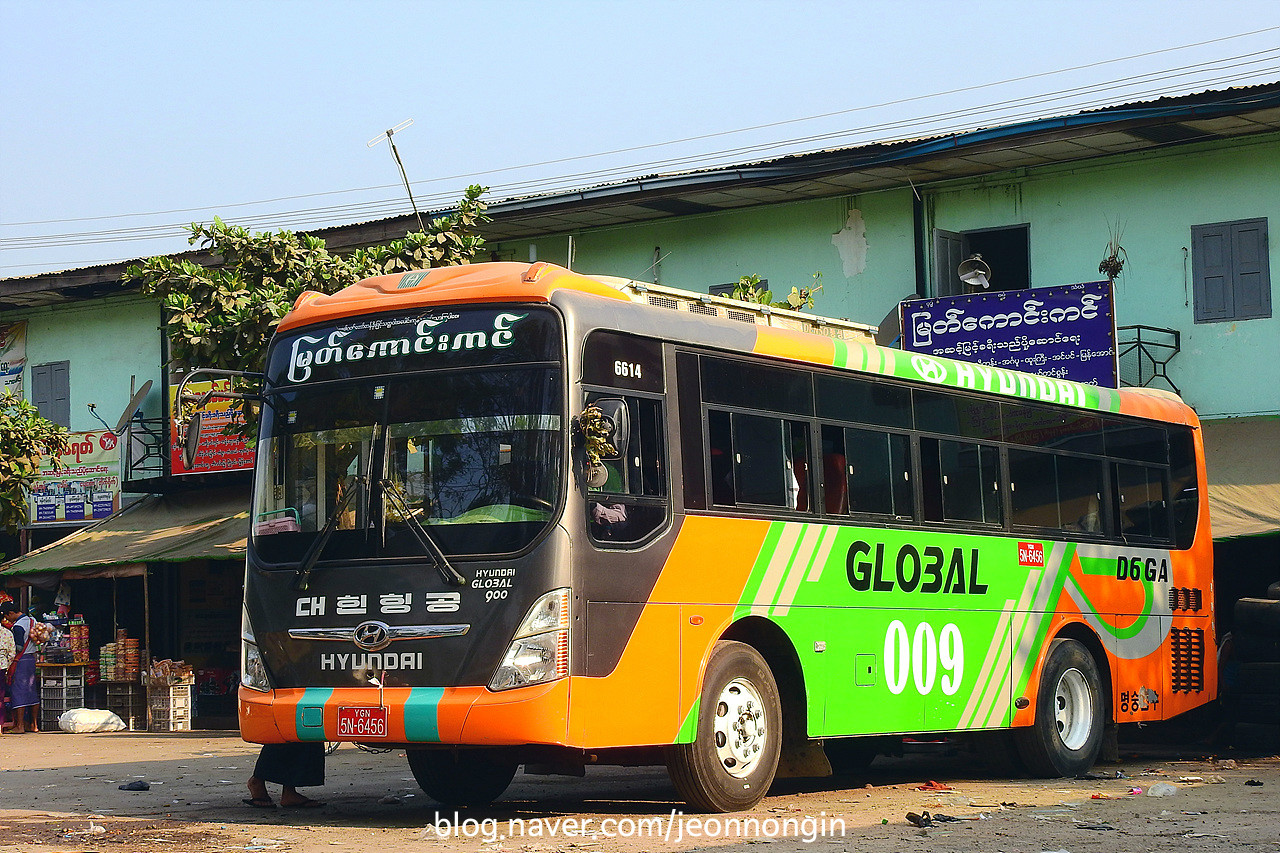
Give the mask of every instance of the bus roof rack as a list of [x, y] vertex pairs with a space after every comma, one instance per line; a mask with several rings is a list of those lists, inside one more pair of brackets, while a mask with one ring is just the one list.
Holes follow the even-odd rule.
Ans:
[[873, 343], [877, 327], [848, 320], [821, 316], [714, 295], [690, 291], [617, 277], [592, 275], [590, 277], [619, 290], [635, 302], [703, 316], [715, 316], [736, 321], [806, 332], [843, 340]]

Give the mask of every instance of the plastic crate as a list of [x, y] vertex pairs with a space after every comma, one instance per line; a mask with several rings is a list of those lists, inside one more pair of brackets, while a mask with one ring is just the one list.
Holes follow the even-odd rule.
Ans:
[[192, 705], [192, 685], [182, 685], [181, 686], [159, 687], [148, 687], [148, 702], [150, 707], [157, 708], [190, 709]]
[[181, 731], [191, 731], [191, 717], [190, 710], [173, 711], [163, 708], [152, 707], [150, 711], [149, 731], [154, 732]]

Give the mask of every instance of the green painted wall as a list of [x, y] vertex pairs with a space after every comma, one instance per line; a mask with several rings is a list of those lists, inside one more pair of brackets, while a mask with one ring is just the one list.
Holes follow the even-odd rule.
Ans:
[[[983, 179], [922, 188], [926, 233], [1029, 225], [1032, 287], [1099, 280], [1098, 266], [1113, 227], [1119, 224], [1129, 260], [1116, 286], [1117, 323], [1175, 329], [1181, 333], [1181, 351], [1168, 365], [1169, 376], [1204, 418], [1280, 412], [1280, 317], [1232, 323], [1194, 324], [1190, 250], [1192, 225], [1261, 217], [1280, 224], [1280, 134], [1243, 141], [1189, 145], [1073, 165], [1016, 170]], [[876, 325], [900, 299], [916, 290], [911, 188], [665, 219], [655, 222], [575, 233], [575, 270], [622, 276], [698, 291], [754, 273], [766, 278], [776, 295], [809, 282], [814, 271], [822, 271], [824, 287], [814, 312]], [[537, 259], [565, 264], [569, 234], [496, 245], [505, 257], [526, 262], [532, 245]], [[1272, 249], [1272, 276], [1280, 275], [1280, 255]], [[932, 269], [932, 236], [926, 242], [926, 269]]]
[[[1280, 224], [1280, 135], [1242, 143], [1210, 143], [1117, 158], [1106, 164], [1048, 168], [929, 192], [926, 214], [928, 227], [959, 231], [1029, 223], [1033, 287], [1096, 280], [1111, 228], [1119, 223], [1128, 260], [1115, 291], [1118, 326], [1139, 324], [1179, 330], [1182, 351], [1169, 362], [1168, 375], [1203, 418], [1280, 412], [1280, 317], [1225, 323], [1194, 323], [1190, 252], [1192, 226], [1258, 217]], [[1280, 253], [1271, 250], [1272, 279], [1280, 272]]]
[[[728, 212], [671, 218], [640, 225], [595, 230], [574, 234], [575, 255], [573, 268], [581, 272], [621, 276], [701, 292], [712, 285], [736, 282], [743, 275], [757, 274], [766, 279], [778, 299], [793, 286], [810, 286], [814, 272], [821, 272], [823, 289], [816, 299], [815, 313], [876, 325], [901, 297], [914, 290], [911, 196], [907, 190], [784, 204]], [[568, 234], [534, 240], [537, 260], [565, 264]], [[506, 257], [522, 262], [530, 260], [530, 240], [497, 245], [496, 249]], [[656, 248], [662, 260], [654, 267]]]
[[24, 393], [30, 399], [31, 366], [60, 361], [70, 361], [70, 428], [74, 431], [100, 430], [103, 426], [88, 412], [87, 403], [94, 403], [100, 416], [112, 427], [130, 400], [131, 376], [136, 376], [136, 386], [152, 379], [153, 389], [143, 404], [144, 415], [158, 418], [163, 410], [161, 395], [161, 368], [160, 305], [152, 300], [133, 295], [5, 314], [5, 322], [27, 320], [27, 367], [24, 371]]

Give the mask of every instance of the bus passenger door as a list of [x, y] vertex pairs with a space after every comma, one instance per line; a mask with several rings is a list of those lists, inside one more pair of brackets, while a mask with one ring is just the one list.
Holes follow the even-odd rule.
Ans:
[[571, 690], [571, 739], [588, 748], [672, 743], [680, 724], [679, 705], [681, 686], [679, 604], [629, 603], [591, 601], [586, 605], [588, 675], [574, 678]]

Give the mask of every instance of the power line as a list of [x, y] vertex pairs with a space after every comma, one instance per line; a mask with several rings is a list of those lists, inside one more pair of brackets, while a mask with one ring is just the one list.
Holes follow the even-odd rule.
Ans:
[[[583, 181], [600, 182], [643, 171], [695, 166], [706, 169], [741, 161], [744, 156], [788, 156], [798, 156], [814, 150], [789, 150], [802, 146], [858, 139], [862, 145], [894, 140], [889, 134], [941, 135], [973, 129], [974, 122], [990, 115], [1007, 124], [1044, 115], [1048, 105], [1067, 101], [1053, 110], [1082, 110], [1115, 105], [1115, 96], [1084, 101], [1088, 97], [1143, 86], [1153, 87], [1125, 96], [1130, 99], [1159, 97], [1195, 86], [1223, 85], [1280, 70], [1276, 65], [1258, 65], [1276, 59], [1280, 49], [1270, 49], [1139, 75], [1132, 78], [1022, 97], [959, 111], [948, 111], [878, 124], [697, 154], [514, 182], [494, 189], [501, 193], [530, 195], [581, 188]], [[34, 249], [185, 238], [190, 235], [184, 223], [0, 239], [0, 249]], [[320, 222], [339, 217], [377, 218], [404, 214], [403, 200], [377, 199], [364, 202], [245, 216], [233, 223], [248, 228], [323, 227]], [[1004, 83], [1047, 76], [1195, 46], [1189, 45], [1014, 79]], [[756, 126], [764, 128], [875, 108], [863, 107], [807, 118]], [[991, 88], [1001, 82], [906, 99], [900, 102], [919, 101], [945, 94]], [[426, 196], [424, 203], [447, 205], [454, 200], [451, 191]], [[1178, 83], [1173, 82], [1210, 69], [1219, 76]], [[1199, 43], [1208, 44], [1274, 30], [1278, 27]], [[672, 142], [641, 146], [606, 153], [623, 153], [676, 143]], [[747, 128], [688, 139], [720, 137], [757, 128]], [[606, 156], [602, 154], [546, 161], [556, 163]], [[82, 220], [49, 220], [46, 224], [120, 218], [99, 217]], [[42, 265], [26, 264], [0, 266], [0, 270]], [[525, 167], [513, 167], [480, 174], [493, 174]], [[334, 193], [315, 193], [304, 197], [317, 198]], [[1233, 75], [1221, 72], [1245, 68]], [[435, 183], [449, 179], [439, 178], [421, 184]]]
[[[750, 155], [761, 157], [766, 152], [825, 142], [863, 138], [862, 144], [883, 143], [894, 136], [867, 137], [875, 133], [898, 134], [908, 131], [937, 135], [969, 129], [974, 121], [986, 116], [998, 115], [1001, 121], [1014, 122], [1043, 114], [1044, 109], [1027, 109], [1056, 102], [1065, 96], [1074, 98], [1071, 109], [1086, 109], [1113, 104], [1113, 98], [1086, 100], [1080, 98], [1155, 81], [1170, 81], [1202, 68], [1203, 64], [1144, 75], [1117, 83], [1107, 83], [1008, 100], [960, 112], [950, 111], [862, 127], [699, 154], [517, 182], [496, 188], [505, 193], [548, 192], [580, 185], [584, 181], [600, 181], [641, 171], [695, 165], [712, 167]], [[0, 239], [0, 247], [20, 249], [159, 239], [187, 234], [187, 224], [172, 224]], [[374, 200], [368, 202], [256, 215], [234, 221], [243, 227], [281, 227], [345, 215], [374, 217], [397, 214], [404, 208], [401, 200]], [[1280, 67], [1274, 65], [1201, 81], [1201, 85], [1229, 83], [1255, 74], [1280, 72]], [[1276, 58], [1279, 49], [1243, 55], [1247, 61], [1224, 66], [1222, 71]], [[1143, 97], [1159, 96], [1184, 87], [1172, 84], [1139, 93]], [[426, 197], [432, 203], [448, 204], [454, 198], [448, 192]], [[810, 151], [790, 151], [787, 157], [814, 152]], [[1023, 107], [1023, 112], [1010, 114], [1004, 111]]]
[[[652, 149], [774, 128], [954, 95], [974, 92], [1011, 84], [1106, 66], [1225, 42], [1280, 30], [1280, 26], [1276, 26], [1150, 51], [991, 82], [796, 118], [782, 120], [729, 130], [593, 153], [546, 160], [470, 173], [440, 177], [413, 183], [418, 185], [478, 177]], [[143, 213], [117, 214], [92, 217], [29, 221], [13, 223], [0, 223], [0, 227], [11, 227], [164, 215], [219, 210], [336, 195], [392, 189], [393, 183], [369, 187], [328, 191], [277, 197], [265, 200]], [[1201, 67], [1220, 60], [1211, 60], [1192, 67]]]

